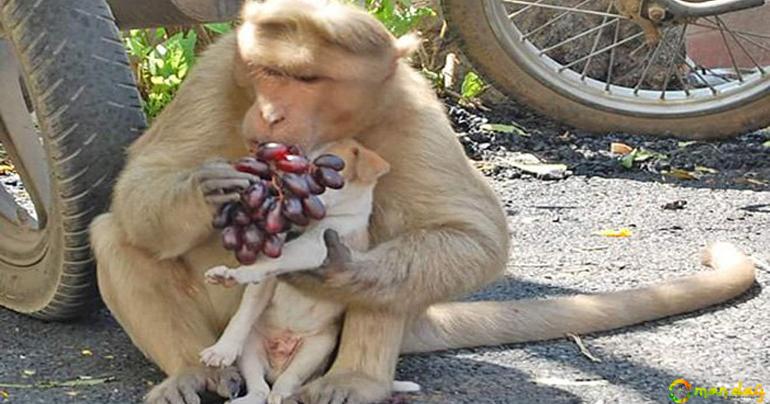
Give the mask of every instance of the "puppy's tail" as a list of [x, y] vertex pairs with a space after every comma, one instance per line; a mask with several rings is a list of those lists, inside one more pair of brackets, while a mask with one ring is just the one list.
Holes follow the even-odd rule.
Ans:
[[613, 329], [696, 310], [726, 301], [741, 294], [751, 286], [755, 278], [755, 267], [753, 261], [730, 243], [717, 243], [704, 250], [703, 263], [715, 270], [667, 281], [644, 288], [592, 295], [580, 295], [562, 298], [497, 302], [468, 302], [439, 304], [432, 306], [407, 330], [401, 352], [424, 352], [469, 347], [485, 346], [560, 338], [567, 333], [582, 334]]

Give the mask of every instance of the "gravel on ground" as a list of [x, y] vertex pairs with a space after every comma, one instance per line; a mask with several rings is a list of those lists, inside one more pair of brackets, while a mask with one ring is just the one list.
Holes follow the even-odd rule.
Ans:
[[[505, 205], [513, 244], [506, 276], [468, 299], [507, 299], [542, 298], [631, 288], [707, 269], [699, 266], [698, 253], [710, 240], [732, 241], [763, 263], [770, 259], [770, 133], [761, 131], [722, 142], [682, 142], [675, 139], [612, 134], [592, 135], [564, 127], [509, 106], [484, 113], [450, 103], [449, 111], [466, 151], [486, 175]], [[400, 360], [397, 378], [418, 382], [423, 388], [422, 393], [401, 395], [390, 401], [422, 403], [666, 403], [670, 383], [682, 377], [697, 387], [743, 387], [770, 384], [770, 296], [763, 288], [770, 280], [770, 267], [760, 268], [756, 285], [743, 296], [725, 304], [689, 314], [614, 331], [580, 336], [586, 348], [600, 361], [590, 360], [571, 339], [406, 356]], [[27, 403], [137, 403], [149, 387], [162, 379], [162, 374], [136, 350], [111, 316], [103, 308], [88, 317], [67, 324], [42, 322], [0, 309], [0, 347], [0, 402]], [[565, 164], [568, 170], [562, 179], [547, 180], [505, 163], [530, 153], [543, 162]], [[650, 152], [627, 168], [608, 149], [613, 141]], [[630, 238], [609, 238], [596, 234], [603, 230], [629, 228]], [[514, 125], [514, 134], [487, 131], [485, 124]], [[51, 387], [51, 382], [79, 380], [74, 387]], [[684, 209], [663, 209], [664, 204], [685, 200]], [[720, 398], [693, 398], [691, 402], [719, 402]], [[757, 398], [742, 398], [735, 402], [760, 402]]]

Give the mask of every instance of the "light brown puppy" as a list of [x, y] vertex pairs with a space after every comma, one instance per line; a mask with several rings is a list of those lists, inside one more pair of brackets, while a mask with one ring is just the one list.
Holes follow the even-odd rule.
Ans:
[[717, 248], [716, 266], [721, 269], [655, 288], [600, 296], [524, 302], [434, 303], [446, 301], [481, 287], [501, 275], [507, 260], [509, 240], [504, 213], [493, 192], [467, 161], [440, 103], [425, 80], [402, 60], [415, 46], [413, 38], [394, 39], [382, 25], [364, 12], [337, 4], [318, 1], [274, 0], [245, 6], [242, 27], [222, 38], [202, 55], [175, 98], [130, 150], [127, 164], [115, 187], [111, 213], [98, 217], [92, 226], [92, 239], [98, 266], [99, 285], [105, 302], [137, 346], [170, 376], [150, 392], [149, 402], [192, 403], [204, 388], [228, 395], [235, 387], [237, 371], [206, 369], [198, 364], [198, 352], [214, 343], [238, 305], [241, 294], [202, 283], [204, 270], [219, 265], [238, 265], [220, 245], [218, 235], [209, 222], [218, 205], [239, 196], [231, 190], [246, 186], [250, 180], [221, 160], [242, 157], [253, 142], [272, 140], [308, 146], [346, 137], [355, 138], [391, 163], [391, 172], [380, 181], [375, 192], [370, 237], [373, 248], [353, 261], [343, 245], [328, 245], [332, 261], [313, 275], [293, 274], [284, 279], [305, 292], [348, 305], [338, 355], [328, 374], [302, 388], [304, 403], [373, 402], [388, 396], [399, 353], [560, 337], [565, 332], [586, 332], [608, 329], [703, 307], [725, 300], [744, 291], [753, 281], [752, 263], [730, 245]]

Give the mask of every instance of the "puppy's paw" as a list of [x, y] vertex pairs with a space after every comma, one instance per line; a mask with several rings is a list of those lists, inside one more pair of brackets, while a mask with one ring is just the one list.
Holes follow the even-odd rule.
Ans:
[[200, 354], [201, 362], [210, 367], [223, 367], [232, 365], [241, 353], [241, 345], [237, 344], [226, 344], [218, 343], [203, 350]]

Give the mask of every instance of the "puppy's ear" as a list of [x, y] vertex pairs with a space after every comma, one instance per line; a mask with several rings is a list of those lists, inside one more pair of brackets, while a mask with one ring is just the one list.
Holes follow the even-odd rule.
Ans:
[[397, 38], [396, 43], [395, 42], [397, 57], [400, 58], [405, 58], [411, 56], [421, 45], [421, 39], [419, 35], [415, 33], [410, 33]]
[[360, 147], [353, 147], [353, 154], [355, 157], [355, 163], [356, 177], [360, 180], [366, 182], [373, 182], [390, 171], [390, 164], [376, 153], [368, 149]]

